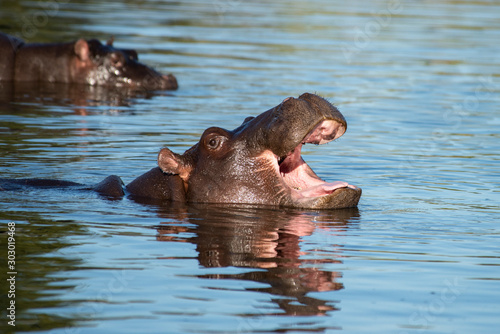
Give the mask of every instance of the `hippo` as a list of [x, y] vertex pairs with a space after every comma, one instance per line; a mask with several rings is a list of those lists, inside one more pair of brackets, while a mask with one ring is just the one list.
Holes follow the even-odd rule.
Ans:
[[131, 49], [121, 49], [113, 47], [113, 39], [109, 40], [105, 45], [95, 39], [86, 40], [81, 38], [74, 42], [62, 43], [25, 43], [21, 40], [6, 34], [0, 33], [0, 81], [29, 82], [56, 82], [68, 84], [73, 83], [80, 84], [139, 88], [149, 90], [174, 90], [178, 88], [177, 79], [171, 74], [163, 75], [151, 68], [139, 62], [137, 52]]
[[0, 33], [0, 81], [9, 81], [13, 79], [15, 64], [15, 58], [17, 50], [25, 43], [23, 41], [15, 37]]
[[[182, 154], [175, 153], [166, 147], [161, 149], [157, 158], [158, 166], [138, 177], [126, 186], [118, 176], [112, 175], [96, 185], [84, 188], [93, 190], [103, 195], [117, 197], [127, 195], [164, 201], [172, 201], [190, 203], [248, 204], [307, 209], [335, 209], [356, 207], [362, 192], [360, 188], [343, 181], [327, 182], [321, 179], [301, 157], [301, 148], [307, 144], [323, 144], [333, 141], [344, 134], [347, 128], [346, 120], [337, 108], [324, 99], [314, 94], [304, 93], [297, 98], [289, 97], [276, 106], [255, 117], [247, 117], [239, 127], [231, 131], [218, 127], [211, 127], [205, 130], [198, 142]], [[49, 187], [79, 187], [83, 185], [69, 181], [30, 179], [8, 181], [0, 179], [0, 187], [6, 189], [13, 184]]]

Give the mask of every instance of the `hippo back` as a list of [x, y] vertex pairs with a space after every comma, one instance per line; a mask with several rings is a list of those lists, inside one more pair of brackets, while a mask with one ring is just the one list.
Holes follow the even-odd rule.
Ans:
[[13, 80], [14, 71], [15, 63], [15, 56], [17, 51], [24, 43], [22, 40], [6, 34], [0, 33], [0, 81], [8, 81]]

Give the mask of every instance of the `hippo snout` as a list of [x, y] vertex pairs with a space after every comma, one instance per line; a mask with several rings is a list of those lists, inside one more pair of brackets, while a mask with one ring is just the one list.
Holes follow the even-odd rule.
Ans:
[[162, 75], [162, 89], [177, 89], [178, 87], [178, 83], [176, 77], [172, 74], [165, 74], [167, 75]]

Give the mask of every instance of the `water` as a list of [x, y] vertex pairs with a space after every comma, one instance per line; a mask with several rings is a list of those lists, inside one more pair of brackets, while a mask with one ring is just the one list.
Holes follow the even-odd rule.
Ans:
[[[112, 34], [118, 47], [137, 49], [141, 60], [163, 72], [173, 72], [179, 80], [179, 91], [150, 94], [56, 85], [38, 88], [3, 86], [0, 101], [0, 163], [2, 178], [45, 177], [93, 184], [114, 173], [127, 183], [156, 165], [158, 149], [166, 145], [179, 154], [194, 144], [207, 126], [234, 128], [247, 116], [261, 113], [290, 96], [297, 96], [306, 91], [318, 93], [336, 104], [348, 120], [348, 130], [341, 139], [328, 145], [304, 147], [304, 159], [326, 180], [346, 180], [364, 189], [358, 209], [325, 212], [197, 205], [160, 206], [126, 199], [112, 201], [91, 193], [32, 190], [0, 193], [2, 232], [9, 222], [16, 222], [16, 328], [8, 326], [5, 312], [7, 285], [2, 277], [2, 332], [99, 333], [266, 333], [270, 332], [433, 333], [496, 333], [500, 314], [499, 187], [499, 74], [500, 4], [495, 1], [358, 1], [347, 4], [342, 1], [245, 2], [241, 1], [51, 1], [1, 2], [0, 29], [32, 41], [68, 41], [84, 36], [107, 40]], [[7, 234], [2, 234], [2, 273], [6, 273]]]

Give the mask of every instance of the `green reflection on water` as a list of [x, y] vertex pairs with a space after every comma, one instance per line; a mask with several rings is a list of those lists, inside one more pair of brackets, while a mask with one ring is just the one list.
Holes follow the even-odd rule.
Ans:
[[65, 317], [52, 314], [51, 309], [74, 303], [63, 298], [63, 294], [73, 289], [77, 286], [64, 277], [59, 273], [76, 270], [83, 260], [76, 258], [70, 258], [59, 252], [74, 245], [66, 237], [84, 233], [83, 229], [76, 223], [68, 221], [56, 222], [42, 218], [36, 213], [25, 212], [21, 214], [9, 212], [0, 212], [0, 219], [2, 225], [0, 236], [1, 240], [0, 257], [0, 268], [2, 268], [2, 277], [0, 281], [0, 288], [2, 292], [2, 306], [0, 328], [0, 332], [5, 333], [11, 332], [13, 328], [6, 323], [7, 315], [6, 306], [10, 301], [7, 295], [9, 288], [6, 275], [7, 261], [7, 222], [16, 222], [15, 237], [15, 259], [16, 281], [15, 298], [16, 314], [15, 331], [27, 331], [46, 330], [65, 327], [73, 325], [74, 321], [71, 316]]

